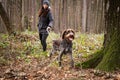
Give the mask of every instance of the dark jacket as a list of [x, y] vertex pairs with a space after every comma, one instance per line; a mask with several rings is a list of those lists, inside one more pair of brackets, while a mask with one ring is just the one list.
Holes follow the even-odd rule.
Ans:
[[40, 34], [41, 33], [47, 33], [46, 29], [48, 28], [46, 27], [53, 27], [53, 17], [51, 13], [50, 8], [46, 16], [42, 15], [39, 17], [39, 22], [38, 26]]

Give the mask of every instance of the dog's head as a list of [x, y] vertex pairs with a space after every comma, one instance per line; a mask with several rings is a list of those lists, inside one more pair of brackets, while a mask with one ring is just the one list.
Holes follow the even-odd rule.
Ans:
[[69, 41], [73, 41], [75, 37], [75, 33], [73, 29], [67, 29], [63, 32], [62, 37], [62, 39], [65, 39]]

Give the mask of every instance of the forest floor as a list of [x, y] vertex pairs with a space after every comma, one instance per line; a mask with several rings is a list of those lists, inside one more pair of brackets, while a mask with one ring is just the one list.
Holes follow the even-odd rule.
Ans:
[[52, 59], [51, 60], [48, 56], [52, 46], [52, 39], [60, 39], [59, 34], [56, 34], [52, 32], [51, 31], [50, 35], [47, 40], [48, 46], [47, 52], [42, 52], [41, 45], [39, 40], [38, 33], [31, 32], [27, 31], [21, 33], [19, 33], [9, 36], [5, 34], [0, 34], [0, 80], [120, 80], [120, 73], [119, 71], [111, 73], [103, 72], [93, 69], [84, 69], [80, 66], [77, 65], [88, 59], [88, 57], [97, 51], [101, 49], [103, 41], [103, 34], [85, 34], [77, 33], [75, 40], [73, 42], [73, 53], [74, 61], [76, 66], [74, 68], [70, 68], [69, 63], [70, 60], [69, 60], [68, 56], [64, 56], [63, 59], [63, 67], [58, 67], [58, 64], [56, 59], [57, 55], [57, 54], [52, 57]]

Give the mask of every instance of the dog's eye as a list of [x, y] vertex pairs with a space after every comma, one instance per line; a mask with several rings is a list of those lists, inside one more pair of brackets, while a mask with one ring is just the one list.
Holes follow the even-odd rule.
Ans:
[[74, 35], [74, 31], [70, 31], [73, 33]]
[[67, 32], [70, 33], [70, 31]]

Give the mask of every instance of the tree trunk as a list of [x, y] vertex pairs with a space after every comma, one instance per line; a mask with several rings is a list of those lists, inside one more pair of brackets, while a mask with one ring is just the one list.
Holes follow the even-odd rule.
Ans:
[[81, 64], [85, 67], [93, 67], [100, 70], [107, 71], [113, 71], [117, 69], [120, 69], [120, 63], [119, 65], [120, 57], [120, 34], [119, 36], [120, 30], [120, 0], [105, 0], [105, 14], [106, 28], [106, 32], [104, 40], [104, 45], [103, 49], [95, 54], [94, 53], [94, 57], [91, 59]]
[[86, 23], [87, 19], [87, 1], [85, 0], [83, 0], [83, 8], [82, 12], [83, 10], [82, 14], [83, 18], [82, 16], [82, 31], [85, 32], [86, 32], [86, 27], [87, 21]]
[[10, 35], [12, 32], [11, 24], [8, 16], [2, 5], [1, 1], [0, 3], [0, 15], [2, 19], [5, 24], [7, 30]]

